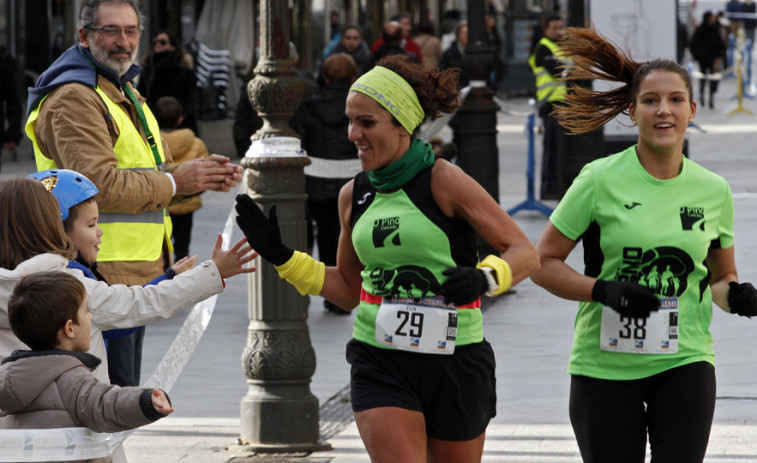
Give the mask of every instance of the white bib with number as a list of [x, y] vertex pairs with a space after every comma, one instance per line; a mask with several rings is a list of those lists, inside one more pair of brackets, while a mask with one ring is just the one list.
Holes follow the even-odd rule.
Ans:
[[600, 340], [600, 348], [605, 351], [644, 354], [672, 354], [678, 352], [678, 317], [679, 313], [678, 298], [660, 298], [659, 311], [651, 312], [648, 318], [623, 316], [613, 309], [607, 306], [603, 306]]
[[410, 298], [384, 298], [377, 313], [375, 336], [377, 341], [382, 345], [405, 351], [433, 354], [450, 355], [454, 353], [457, 330], [457, 308], [452, 304], [445, 303], [442, 297], [416, 299]]

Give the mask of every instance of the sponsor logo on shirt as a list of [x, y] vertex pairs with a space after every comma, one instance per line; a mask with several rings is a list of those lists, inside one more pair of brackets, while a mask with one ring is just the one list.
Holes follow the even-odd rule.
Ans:
[[705, 231], [705, 223], [704, 208], [698, 207], [682, 206], [680, 209], [680, 217], [683, 231], [695, 230], [695, 227], [702, 231]]
[[399, 246], [401, 244], [399, 232], [399, 217], [391, 217], [387, 218], [381, 218], [374, 221], [372, 233], [373, 244], [375, 248], [385, 247], [389, 243]]

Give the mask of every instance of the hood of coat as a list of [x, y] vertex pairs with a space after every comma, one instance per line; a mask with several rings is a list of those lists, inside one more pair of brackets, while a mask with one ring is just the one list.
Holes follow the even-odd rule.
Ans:
[[0, 268], [0, 305], [3, 309], [0, 312], [0, 328], [10, 328], [7, 313], [7, 301], [19, 279], [29, 274], [42, 271], [65, 270], [68, 260], [64, 257], [56, 254], [44, 253], [33, 257], [19, 264], [15, 269], [11, 270]]
[[27, 116], [33, 111], [45, 96], [61, 85], [76, 82], [92, 87], [96, 87], [98, 74], [104, 76], [113, 82], [119, 89], [129, 81], [139, 75], [142, 70], [141, 66], [132, 65], [123, 76], [119, 76], [113, 71], [101, 65], [92, 55], [89, 49], [76, 44], [72, 46], [58, 57], [39, 77], [34, 87], [29, 88], [27, 107]]
[[345, 113], [346, 98], [349, 91], [349, 85], [342, 83], [333, 83], [325, 87], [306, 101], [307, 108], [312, 116], [318, 119], [324, 125], [331, 127], [338, 128], [350, 122]]
[[3, 360], [0, 369], [0, 390], [5, 391], [0, 396], [0, 409], [7, 413], [14, 413], [25, 408], [36, 400], [43, 391], [63, 373], [79, 366], [83, 365], [91, 370], [101, 363], [99, 359], [93, 355], [87, 353], [59, 350], [49, 350], [47, 351], [15, 351], [8, 357]]

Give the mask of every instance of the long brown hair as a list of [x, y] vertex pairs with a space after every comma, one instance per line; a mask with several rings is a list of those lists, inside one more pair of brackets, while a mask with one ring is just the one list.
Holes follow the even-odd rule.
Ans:
[[76, 255], [76, 247], [69, 239], [64, 230], [57, 201], [38, 180], [23, 178], [14, 178], [0, 182], [0, 267], [10, 270], [15, 269], [18, 264], [34, 256], [45, 253], [55, 253], [72, 260]]
[[621, 113], [628, 114], [629, 104], [635, 103], [641, 83], [650, 72], [660, 70], [676, 73], [682, 78], [687, 88], [690, 102], [693, 94], [692, 84], [687, 70], [672, 60], [656, 59], [642, 63], [634, 61], [629, 55], [592, 29], [582, 28], [569, 28], [560, 45], [561, 52], [573, 62], [563, 80], [567, 82], [589, 80], [594, 79], [621, 83], [619, 87], [606, 91], [597, 91], [579, 86], [570, 87], [568, 94], [553, 112], [560, 124], [573, 134], [580, 134], [598, 129]]

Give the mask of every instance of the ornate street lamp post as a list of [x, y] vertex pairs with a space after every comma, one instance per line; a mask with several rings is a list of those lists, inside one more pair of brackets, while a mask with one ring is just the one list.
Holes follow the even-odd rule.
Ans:
[[[331, 448], [319, 441], [319, 414], [318, 399], [311, 393], [309, 384], [316, 367], [315, 354], [310, 341], [307, 323], [308, 299], [299, 295], [293, 287], [280, 278], [272, 264], [261, 262], [258, 271], [249, 275], [249, 319], [247, 344], [242, 357], [242, 367], [250, 388], [241, 401], [241, 428], [240, 445], [235, 449], [265, 453], [307, 453]], [[299, 139], [287, 124], [302, 98], [303, 86], [289, 57], [289, 23], [287, 3], [279, 0], [260, 0], [260, 59], [255, 69], [255, 78], [248, 83], [248, 92], [253, 106], [264, 121], [263, 127], [253, 135], [251, 147], [242, 162], [248, 193], [266, 212], [276, 203], [283, 241], [295, 249], [306, 249], [304, 167], [311, 162], [300, 149]]]
[[[486, 189], [495, 200], [499, 203], [499, 170], [496, 121], [498, 107], [493, 100], [493, 93], [486, 84], [489, 75], [494, 66], [495, 59], [493, 47], [489, 46], [486, 40], [484, 18], [484, 0], [467, 0], [468, 28], [468, 45], [465, 50], [463, 65], [465, 71], [470, 78], [471, 89], [458, 112], [459, 125], [457, 129], [460, 141], [458, 165]], [[492, 248], [479, 237], [477, 247], [480, 255], [494, 252]]]

